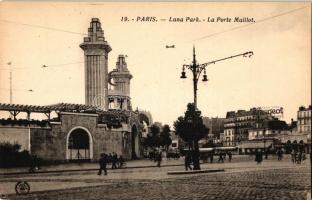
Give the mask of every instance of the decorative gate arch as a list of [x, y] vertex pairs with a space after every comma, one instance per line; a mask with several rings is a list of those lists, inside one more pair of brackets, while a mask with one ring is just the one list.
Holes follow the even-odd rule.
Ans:
[[69, 160], [83, 161], [84, 160], [92, 160], [93, 158], [93, 141], [92, 136], [88, 129], [78, 126], [73, 128], [72, 128], [67, 135], [66, 142], [66, 159]]

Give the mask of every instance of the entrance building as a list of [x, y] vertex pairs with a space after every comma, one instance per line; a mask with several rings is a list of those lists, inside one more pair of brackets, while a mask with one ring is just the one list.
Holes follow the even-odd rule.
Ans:
[[[23, 150], [27, 150], [32, 154], [44, 159], [60, 161], [64, 160], [73, 161], [87, 161], [99, 159], [101, 153], [110, 153], [114, 152], [128, 159], [137, 158], [142, 157], [141, 138], [142, 127], [139, 117], [139, 111], [112, 110], [106, 111], [99, 110], [95, 107], [79, 104], [64, 104], [64, 103], [47, 106], [37, 106], [5, 104], [0, 104], [0, 111], [8, 111], [14, 114], [14, 117], [17, 118], [18, 113], [24, 112], [29, 114], [29, 119], [0, 119], [0, 142], [6, 142], [24, 144], [22, 146]], [[45, 113], [48, 119], [39, 121], [37, 120], [31, 120], [31, 114], [35, 112], [38, 113]], [[51, 112], [57, 113], [57, 117], [53, 118], [49, 118]]]

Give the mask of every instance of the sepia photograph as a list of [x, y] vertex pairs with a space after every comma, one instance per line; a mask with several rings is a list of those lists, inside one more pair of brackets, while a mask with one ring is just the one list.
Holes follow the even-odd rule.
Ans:
[[160, 200], [198, 199], [207, 200], [311, 200], [311, 57], [312, 31], [311, 20], [312, 4], [308, 2], [157, 2], [46, 1], [0, 1], [0, 200], [111, 200], [147, 199]]

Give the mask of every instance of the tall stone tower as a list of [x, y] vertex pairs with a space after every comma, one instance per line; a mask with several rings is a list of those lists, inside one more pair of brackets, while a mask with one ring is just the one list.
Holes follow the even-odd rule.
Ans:
[[110, 108], [116, 109], [127, 110], [131, 110], [130, 86], [130, 81], [133, 77], [127, 67], [127, 64], [125, 60], [125, 56], [123, 55], [119, 55], [116, 63], [116, 67], [114, 70], [109, 73], [109, 79], [112, 79], [114, 82], [113, 87], [114, 85], [114, 89], [110, 91], [110, 95], [109, 96], [110, 102], [113, 102], [113, 106]]
[[101, 27], [101, 24], [98, 18], [93, 18], [88, 29], [88, 37], [84, 37], [84, 42], [79, 46], [84, 50], [85, 70], [85, 104], [90, 105], [97, 106], [105, 110], [109, 109], [108, 108], [108, 53], [112, 50], [110, 46], [104, 37], [104, 32]]

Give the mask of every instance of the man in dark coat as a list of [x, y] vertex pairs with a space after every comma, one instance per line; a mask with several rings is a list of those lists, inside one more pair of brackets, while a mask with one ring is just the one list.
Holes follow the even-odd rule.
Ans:
[[122, 168], [124, 164], [124, 160], [125, 161], [122, 155], [120, 155], [118, 159], [119, 164], [119, 168]]
[[213, 150], [210, 154], [210, 163], [213, 163], [214, 152]]
[[38, 157], [36, 156], [38, 155], [32, 155], [31, 158], [31, 166], [29, 170], [29, 171], [33, 173], [33, 172], [37, 172], [36, 171], [41, 169], [40, 165], [40, 161]]
[[192, 170], [191, 163], [191, 157], [189, 153], [186, 153], [185, 156], [185, 168], [186, 172], [188, 169]]
[[117, 163], [118, 159], [117, 154], [113, 152], [112, 157], [112, 169], [117, 169]]
[[102, 152], [101, 157], [99, 161], [100, 168], [98, 174], [99, 175], [101, 175], [103, 169], [104, 172], [104, 175], [107, 175], [107, 168], [106, 168], [107, 166], [108, 158], [106, 154], [104, 152], [103, 154]]
[[224, 163], [224, 155], [222, 151], [220, 151], [219, 154], [218, 164], [219, 163], [221, 162]]
[[258, 163], [256, 164], [260, 164], [263, 160], [263, 155], [261, 150], [259, 148], [257, 152], [256, 151], [256, 156], [255, 161]]
[[230, 163], [232, 159], [232, 155], [231, 151], [228, 152], [229, 161]]
[[162, 153], [161, 152], [157, 152], [156, 156], [157, 155], [156, 159], [157, 161], [157, 166], [160, 167], [161, 165], [162, 157]]

